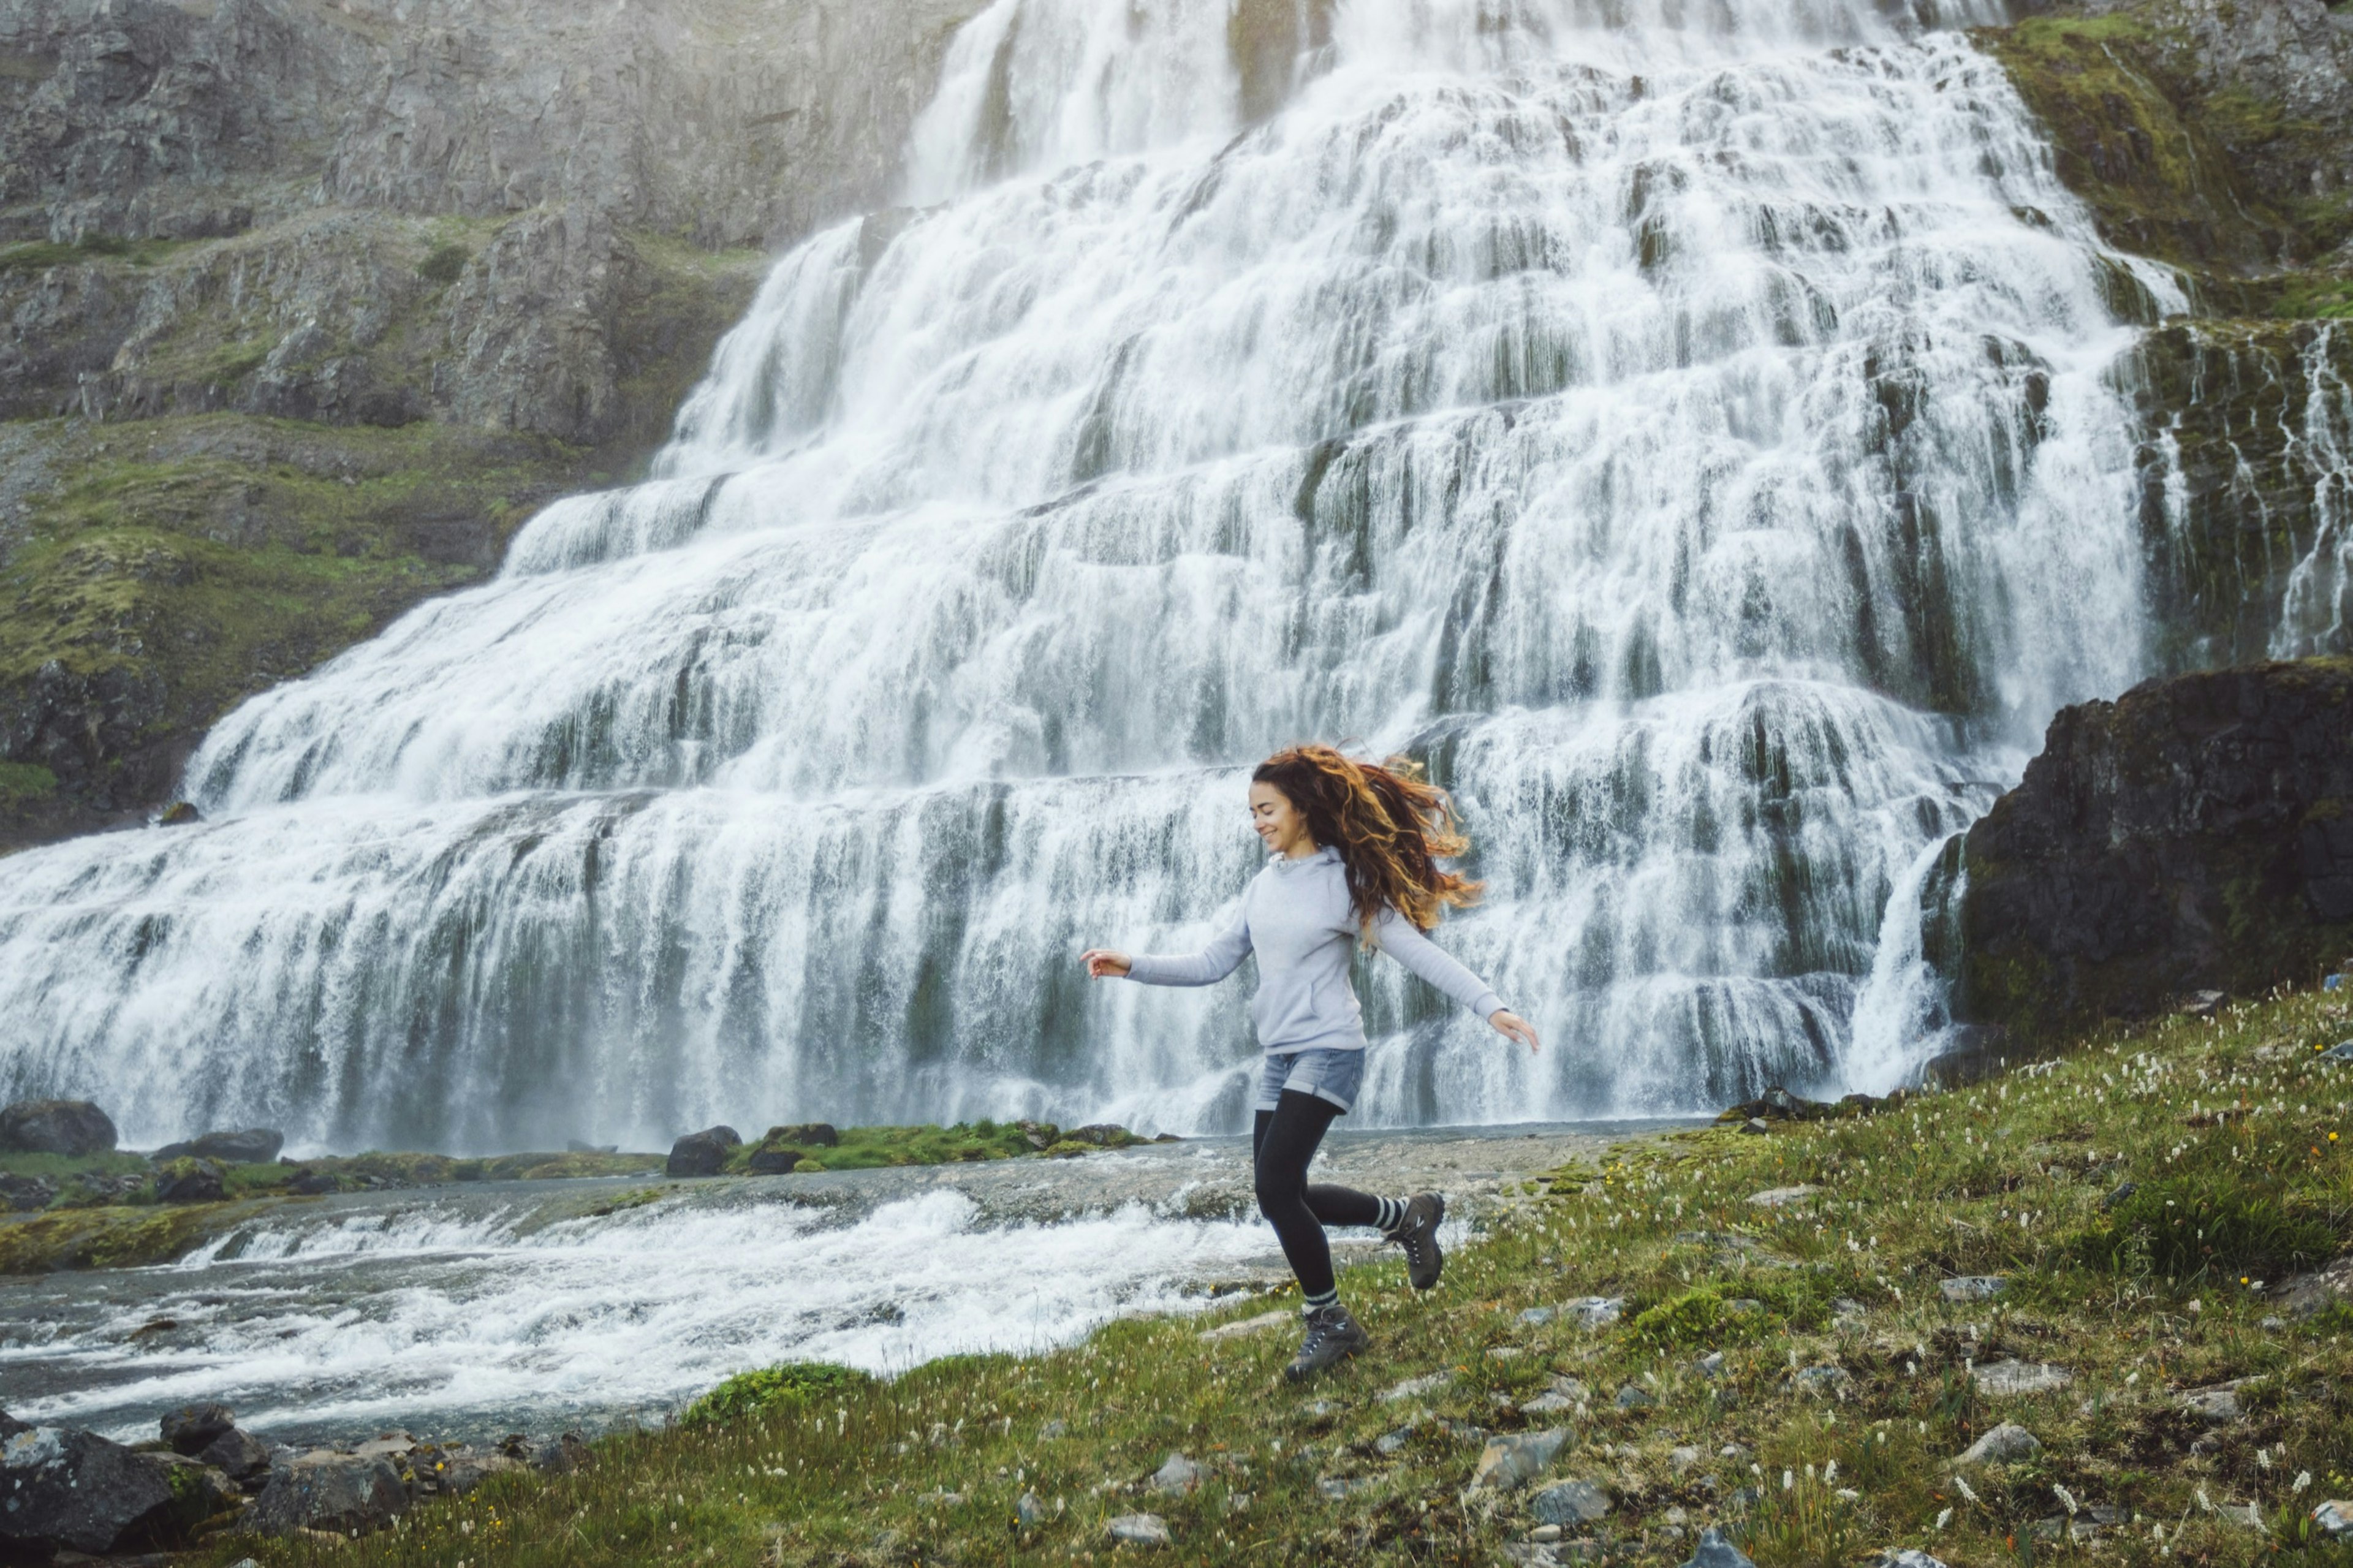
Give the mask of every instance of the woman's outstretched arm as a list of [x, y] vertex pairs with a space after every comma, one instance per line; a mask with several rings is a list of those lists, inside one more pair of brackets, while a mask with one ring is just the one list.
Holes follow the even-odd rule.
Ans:
[[1251, 950], [1245, 907], [1239, 904], [1229, 922], [1198, 952], [1184, 955], [1130, 955], [1109, 950], [1090, 950], [1083, 957], [1092, 977], [1123, 976], [1146, 984], [1194, 986], [1214, 984], [1229, 975]]
[[1377, 946], [1409, 970], [1486, 1020], [1503, 1035], [1527, 1045], [1533, 1052], [1539, 1048], [1535, 1029], [1508, 1008], [1491, 986], [1436, 944], [1393, 908], [1384, 908], [1373, 924]]

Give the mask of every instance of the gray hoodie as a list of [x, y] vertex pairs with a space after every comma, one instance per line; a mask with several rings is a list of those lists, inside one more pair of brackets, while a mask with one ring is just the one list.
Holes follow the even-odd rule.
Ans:
[[[1360, 1006], [1349, 981], [1350, 952], [1359, 931], [1337, 850], [1326, 846], [1311, 856], [1296, 859], [1273, 855], [1247, 887], [1236, 916], [1201, 952], [1187, 955], [1134, 955], [1128, 978], [1155, 985], [1206, 985], [1224, 979], [1254, 950], [1259, 959], [1260, 984], [1250, 1005], [1257, 1038], [1267, 1054], [1287, 1054], [1310, 1049], [1362, 1049], [1366, 1044]], [[1483, 1018], [1504, 1006], [1497, 994], [1392, 909], [1384, 907], [1372, 927], [1376, 944], [1383, 952]]]

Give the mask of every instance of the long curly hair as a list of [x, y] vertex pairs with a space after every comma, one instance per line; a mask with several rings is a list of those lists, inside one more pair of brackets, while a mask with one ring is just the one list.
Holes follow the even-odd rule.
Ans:
[[1444, 906], [1465, 907], [1477, 901], [1482, 884], [1439, 868], [1437, 859], [1462, 855], [1469, 847], [1447, 794], [1426, 782], [1419, 765], [1403, 757], [1389, 758], [1385, 765], [1354, 761], [1329, 746], [1305, 743], [1277, 752], [1257, 766], [1251, 779], [1279, 790], [1305, 818], [1308, 833], [1319, 847], [1334, 847], [1341, 858], [1352, 904], [1366, 941], [1383, 907], [1393, 908], [1421, 931], [1434, 927]]

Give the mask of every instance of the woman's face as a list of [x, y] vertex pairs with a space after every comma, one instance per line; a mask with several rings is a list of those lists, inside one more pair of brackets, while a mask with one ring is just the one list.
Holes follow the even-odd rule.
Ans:
[[1305, 817], [1280, 790], [1269, 783], [1256, 782], [1250, 786], [1249, 800], [1253, 827], [1271, 852], [1286, 855], [1308, 852], [1314, 847], [1307, 831]]

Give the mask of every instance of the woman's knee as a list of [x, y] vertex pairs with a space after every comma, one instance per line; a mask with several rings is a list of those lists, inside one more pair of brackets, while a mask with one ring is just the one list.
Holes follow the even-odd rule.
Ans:
[[1254, 1170], [1255, 1194], [1261, 1214], [1271, 1216], [1279, 1212], [1293, 1212], [1304, 1204], [1306, 1184], [1303, 1171], [1294, 1171], [1271, 1162], [1261, 1162]]

